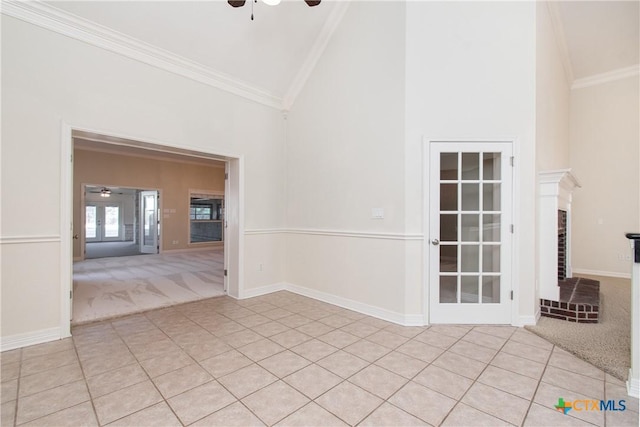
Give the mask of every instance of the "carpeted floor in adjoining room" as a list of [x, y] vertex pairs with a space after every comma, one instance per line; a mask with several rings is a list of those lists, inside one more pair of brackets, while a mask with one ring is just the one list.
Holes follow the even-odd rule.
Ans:
[[186, 302], [224, 295], [223, 271], [224, 267], [223, 250], [219, 248], [185, 253], [103, 258], [87, 260], [74, 263], [73, 270], [73, 324], [79, 324]]
[[596, 324], [581, 324], [545, 317], [541, 317], [537, 325], [526, 327], [531, 331], [608, 373], [622, 380], [627, 380], [630, 364], [630, 318], [631, 284], [629, 279], [614, 278], [598, 276], [580, 275], [579, 276], [600, 281], [600, 322]]

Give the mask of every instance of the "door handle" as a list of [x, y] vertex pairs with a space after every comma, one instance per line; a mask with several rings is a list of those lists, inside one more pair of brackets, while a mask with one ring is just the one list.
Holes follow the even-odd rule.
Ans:
[[439, 239], [435, 238], [437, 239], [434, 239], [431, 241], [432, 245], [436, 246], [439, 245], [440, 242]]
[[74, 234], [73, 237], [74, 240], [78, 240], [79, 239], [79, 235], [78, 234]]

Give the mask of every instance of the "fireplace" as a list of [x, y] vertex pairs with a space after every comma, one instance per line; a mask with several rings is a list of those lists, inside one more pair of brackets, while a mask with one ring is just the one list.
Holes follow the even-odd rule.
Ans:
[[538, 276], [539, 282], [540, 312], [542, 316], [552, 317], [575, 322], [594, 323], [598, 321], [599, 307], [599, 285], [597, 281], [573, 277], [571, 266], [571, 214], [572, 192], [581, 185], [569, 169], [539, 172], [539, 219], [538, 226], [539, 232], [538, 253], [539, 267]]

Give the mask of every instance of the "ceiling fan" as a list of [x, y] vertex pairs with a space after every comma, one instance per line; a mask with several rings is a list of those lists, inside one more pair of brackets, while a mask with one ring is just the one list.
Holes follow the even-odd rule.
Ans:
[[[241, 7], [245, 5], [246, 0], [228, 0], [229, 5], [235, 8]], [[309, 7], [313, 7], [319, 5], [321, 2], [321, 0], [303, 0]], [[272, 6], [278, 5], [282, 0], [262, 0], [266, 4]], [[252, 7], [251, 20], [254, 20], [253, 10], [253, 6], [258, 0], [250, 0]]]
[[102, 197], [110, 197], [112, 193], [113, 194], [123, 195], [125, 193], [116, 193], [112, 192], [112, 190], [106, 187], [102, 187], [101, 189], [97, 190], [98, 189], [89, 191], [89, 193], [98, 194]]

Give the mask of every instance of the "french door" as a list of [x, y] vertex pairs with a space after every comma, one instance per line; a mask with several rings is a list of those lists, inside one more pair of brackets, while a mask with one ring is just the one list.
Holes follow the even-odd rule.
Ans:
[[428, 257], [429, 267], [429, 310], [431, 323], [494, 324], [511, 324], [511, 279], [512, 169], [511, 165], [512, 143], [503, 142], [432, 142], [430, 146], [429, 211]]
[[122, 214], [120, 204], [91, 202], [86, 204], [85, 209], [85, 237], [87, 242], [113, 241], [122, 240]]
[[140, 253], [158, 254], [158, 191], [140, 191]]

